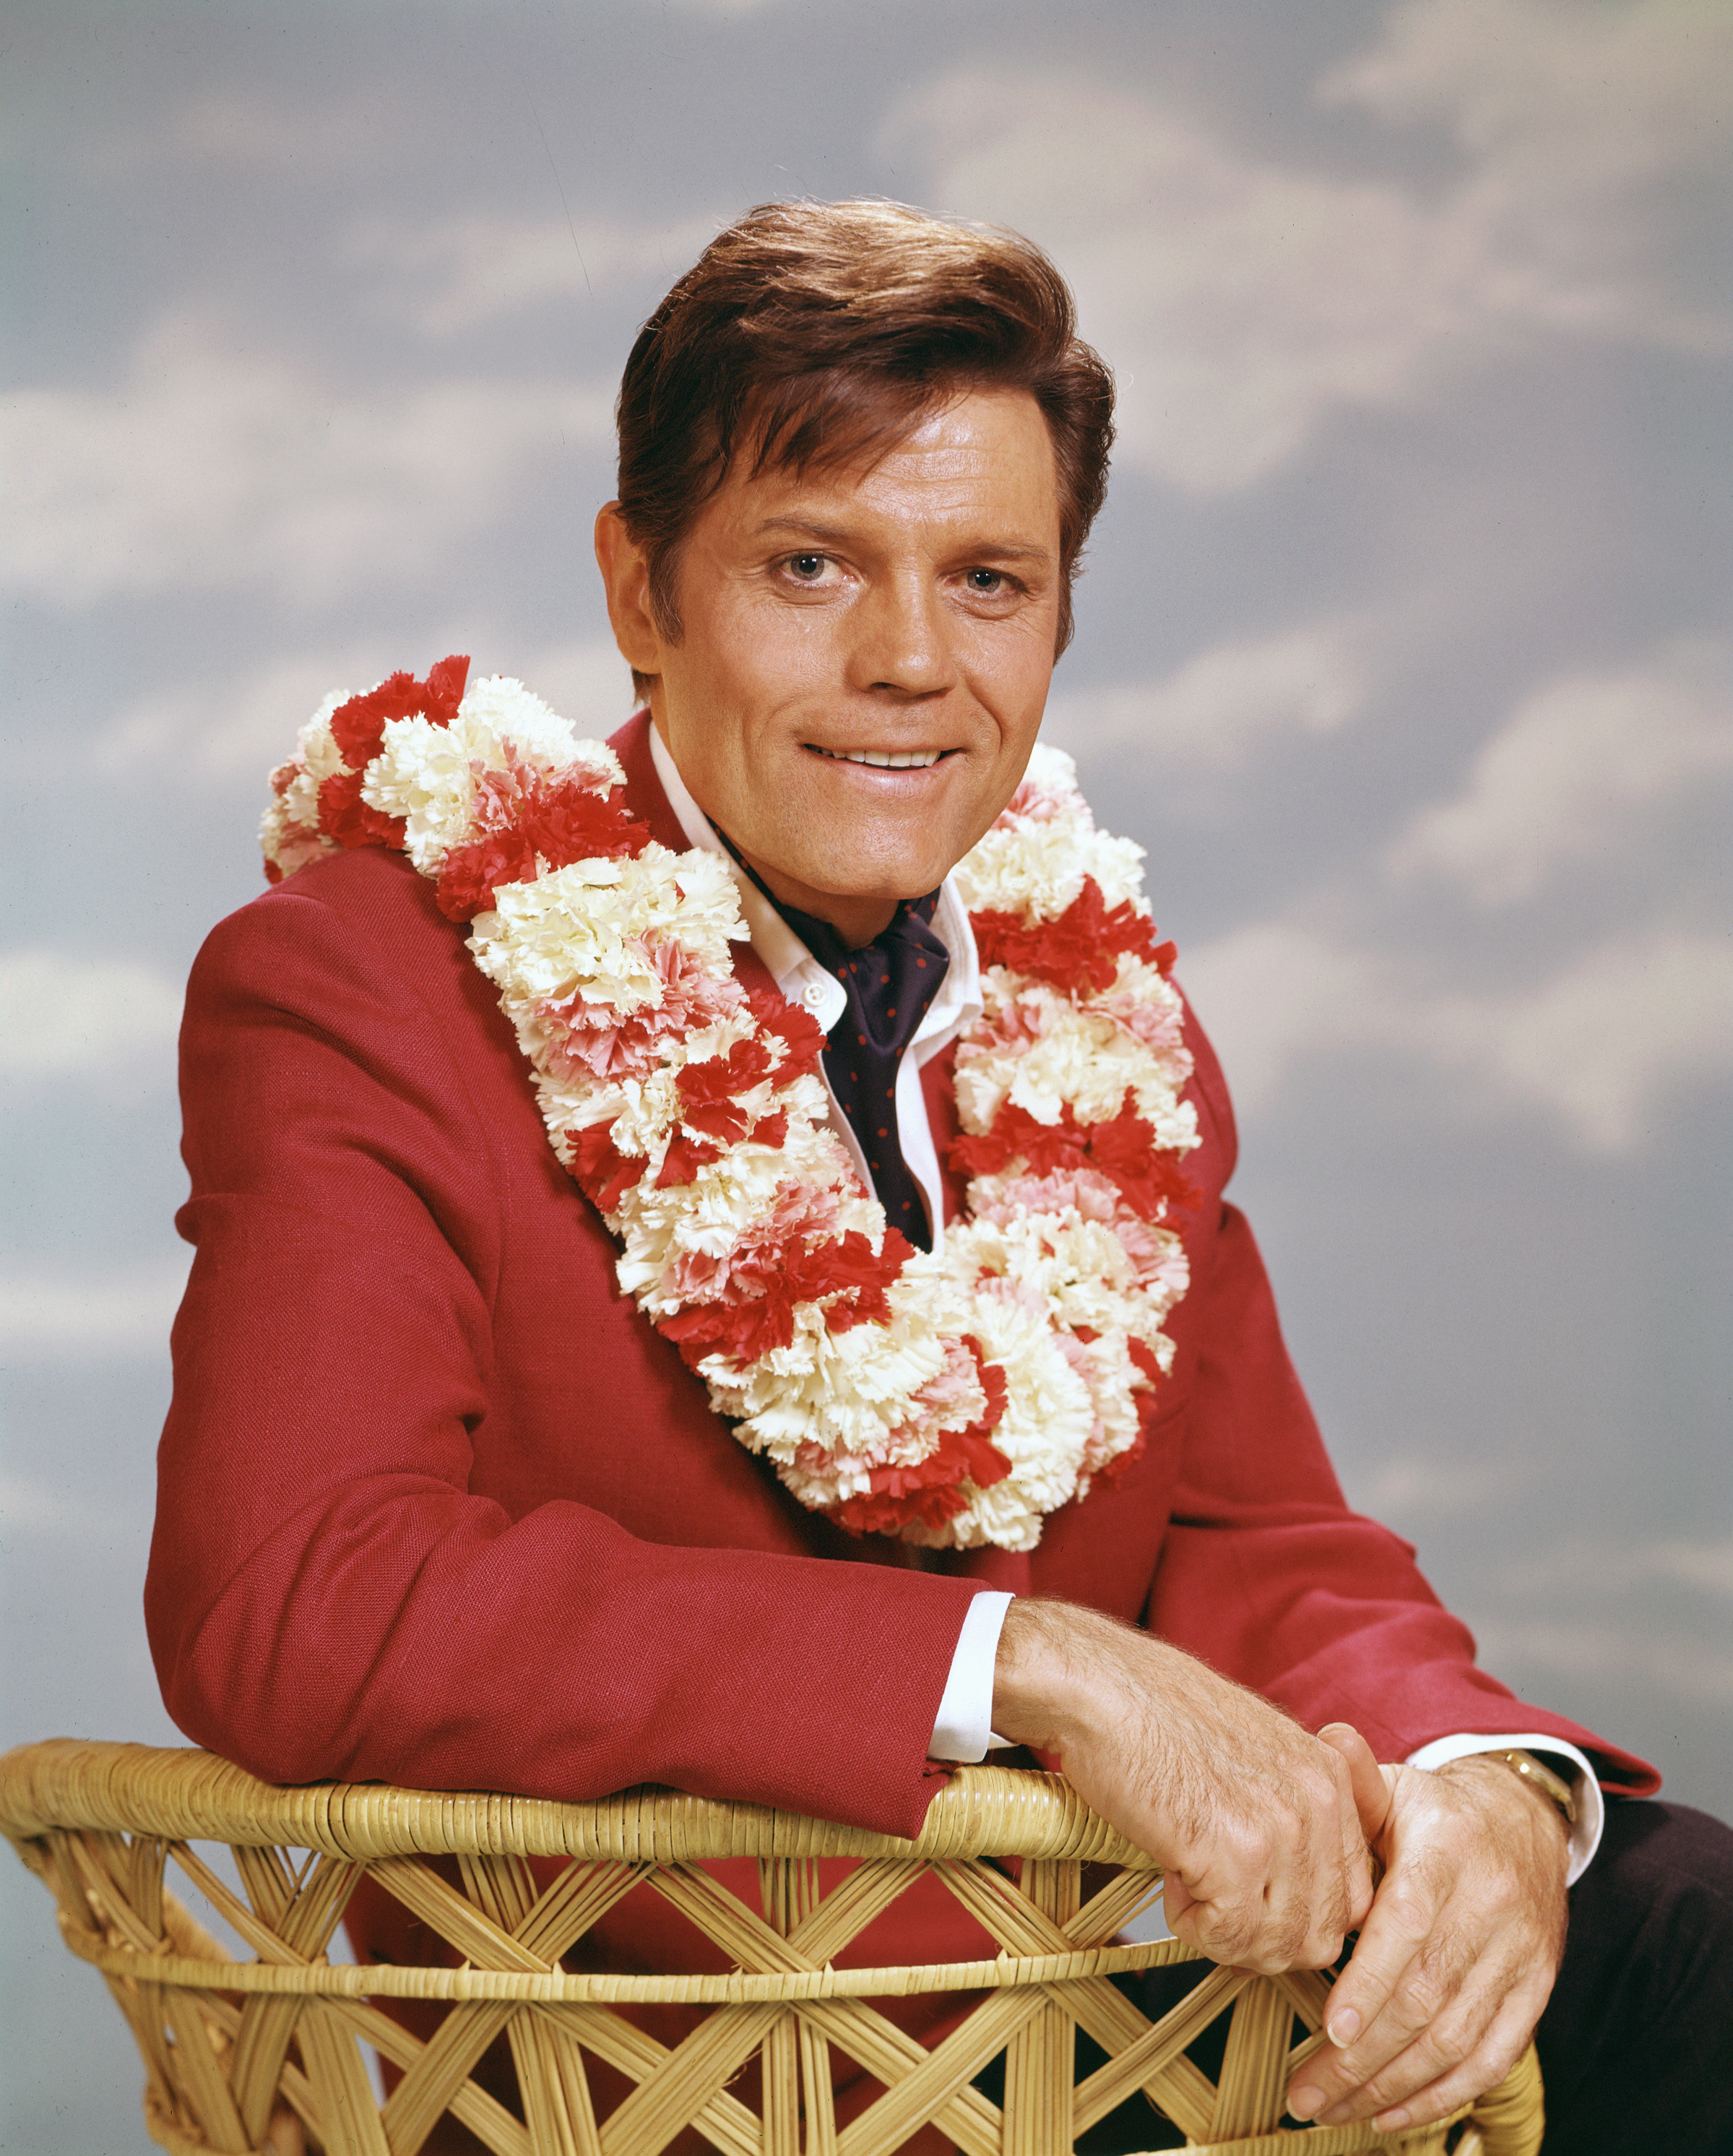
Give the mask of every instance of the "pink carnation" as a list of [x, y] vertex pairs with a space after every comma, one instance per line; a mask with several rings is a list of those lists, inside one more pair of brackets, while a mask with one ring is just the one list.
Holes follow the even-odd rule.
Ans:
[[1078, 798], [1064, 799], [1026, 777], [1019, 784], [1000, 820], [1018, 818], [1034, 824], [1049, 823], [1067, 812], [1078, 816], [1084, 829], [1094, 829], [1093, 820], [1086, 806]]
[[1131, 1261], [1140, 1286], [1146, 1294], [1157, 1288], [1175, 1301], [1185, 1294], [1189, 1281], [1189, 1265], [1183, 1250], [1128, 1211], [1114, 1224], [1115, 1232]]
[[1028, 1214], [1059, 1212], [1073, 1207], [1083, 1219], [1115, 1227], [1122, 1208], [1118, 1188], [1111, 1179], [1092, 1168], [1059, 1168], [1043, 1176], [1018, 1175], [1007, 1181], [999, 1196], [977, 1205], [975, 1217], [1008, 1227]]
[[330, 850], [327, 843], [318, 830], [295, 821], [286, 822], [278, 837], [274, 856], [267, 861], [266, 870], [269, 880], [274, 882], [290, 875]]
[[662, 1044], [671, 1035], [683, 1038], [740, 1010], [746, 998], [731, 976], [712, 977], [695, 963], [676, 938], [665, 937], [652, 946], [639, 939], [628, 947], [654, 964], [661, 984], [661, 1002], [617, 1019], [612, 1004], [590, 1005], [577, 997], [566, 1004], [544, 1004], [540, 1014], [548, 1028], [547, 1065], [555, 1075], [569, 1081], [583, 1070], [599, 1079], [643, 1075], [659, 1061]]
[[1012, 1050], [1038, 1041], [1043, 1032], [1043, 1008], [1037, 996], [1026, 989], [1008, 1001], [997, 1004], [993, 1019], [982, 1021], [971, 1036], [971, 1046], [989, 1048], [995, 1045]]
[[726, 1255], [714, 1257], [698, 1251], [684, 1253], [669, 1270], [668, 1286], [684, 1300], [709, 1301], [722, 1299], [731, 1292], [736, 1269], [749, 1281], [758, 1278], [782, 1250], [837, 1237], [840, 1233], [840, 1194], [834, 1186], [813, 1186], [791, 1179], [781, 1185], [770, 1210], [745, 1232]]
[[945, 1361], [940, 1371], [911, 1397], [909, 1422], [955, 1427], [975, 1423], [984, 1414], [987, 1403], [977, 1355], [961, 1339], [948, 1338], [945, 1342]]
[[1145, 1000], [1123, 990], [1115, 990], [1094, 1001], [1090, 1009], [1109, 1016], [1156, 1055], [1169, 1054], [1182, 1049], [1183, 1012], [1177, 1007]]

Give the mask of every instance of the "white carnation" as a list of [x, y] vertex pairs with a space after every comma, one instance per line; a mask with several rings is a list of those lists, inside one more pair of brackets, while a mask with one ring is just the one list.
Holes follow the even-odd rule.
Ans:
[[467, 742], [490, 742], [495, 747], [485, 760], [501, 768], [505, 764], [497, 746], [509, 742], [521, 761], [546, 773], [556, 773], [578, 756], [584, 765], [610, 772], [609, 784], [623, 783], [623, 774], [613, 752], [599, 742], [579, 742], [571, 724], [556, 715], [542, 700], [510, 677], [495, 675], [469, 684], [453, 724]]
[[988, 832], [953, 872], [970, 911], [999, 911], [1020, 915], [1033, 921], [1054, 921], [1079, 898], [1085, 876], [1095, 879], [1108, 907], [1141, 897], [1141, 869], [1145, 850], [1133, 841], [1097, 832], [1079, 815], [1059, 814], [1039, 823], [1020, 818], [1006, 819]]
[[1080, 805], [1084, 805], [1078, 784], [1075, 761], [1069, 753], [1048, 742], [1038, 741], [1033, 750], [1025, 774], [1025, 783], [1043, 793], [1057, 797], [1069, 797]]
[[931, 1323], [920, 1312], [899, 1312], [890, 1325], [867, 1323], [832, 1334], [813, 1306], [803, 1306], [794, 1343], [761, 1358], [739, 1378], [718, 1372], [711, 1384], [731, 1404], [723, 1410], [743, 1417], [740, 1436], [754, 1450], [789, 1458], [801, 1443], [815, 1441], [832, 1451], [883, 1466], [896, 1456], [910, 1397], [937, 1376], [945, 1362], [944, 1347]]
[[362, 799], [377, 811], [406, 819], [406, 849], [413, 865], [422, 874], [436, 876], [448, 851], [464, 838], [473, 809], [474, 783], [472, 759], [479, 752], [457, 727], [441, 728], [421, 716], [386, 722], [381, 752], [368, 767], [361, 792]]
[[331, 721], [337, 709], [352, 699], [354, 692], [333, 692], [325, 699], [315, 713], [299, 731], [297, 761], [302, 764], [315, 788], [325, 778], [347, 768], [331, 730]]
[[282, 798], [286, 822], [317, 829], [319, 790], [325, 779], [347, 768], [330, 727], [331, 716], [342, 703], [349, 701], [349, 692], [336, 692], [327, 696], [312, 718], [298, 731], [295, 774]]
[[674, 862], [671, 877], [678, 894], [677, 910], [669, 916], [669, 929], [696, 963], [726, 973], [732, 966], [730, 941], [750, 941], [750, 932], [741, 915], [738, 888], [726, 855], [698, 849], [670, 857], [660, 847], [651, 847], [639, 860], [648, 860], [650, 853], [659, 853]]

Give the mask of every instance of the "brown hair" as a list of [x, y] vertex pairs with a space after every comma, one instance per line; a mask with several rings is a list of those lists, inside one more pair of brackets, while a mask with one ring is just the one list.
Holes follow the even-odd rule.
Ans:
[[1112, 434], [1113, 378], [1105, 362], [1075, 335], [1075, 308], [1064, 280], [1038, 247], [1009, 230], [943, 220], [888, 201], [761, 204], [720, 233], [644, 324], [627, 362], [618, 403], [619, 511], [628, 532], [648, 557], [650, 602], [664, 634], [679, 635], [677, 580], [679, 545], [702, 506], [724, 482], [737, 444], [753, 444], [752, 472], [864, 461], [894, 447], [933, 408], [961, 391], [986, 386], [1028, 390], [1046, 418], [1055, 454], [1059, 497], [1062, 587], [1057, 649], [1072, 635], [1070, 582], [1105, 492]]

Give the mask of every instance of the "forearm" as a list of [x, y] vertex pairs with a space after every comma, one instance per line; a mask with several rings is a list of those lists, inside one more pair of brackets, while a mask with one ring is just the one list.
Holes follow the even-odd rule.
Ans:
[[590, 1798], [645, 1780], [852, 1821], [892, 1832], [913, 1832], [936, 1784], [923, 1769], [936, 1694], [970, 1591], [966, 1583], [761, 1551], [679, 1548], [641, 1543], [586, 1507], [552, 1502], [513, 1522], [486, 1500], [375, 1481], [355, 1484], [318, 1512], [289, 1520], [203, 1602], [180, 1595], [189, 1573], [165, 1561], [177, 1522], [165, 1515], [164, 1559], [151, 1582], [151, 1631], [169, 1710], [192, 1738], [272, 1780], [383, 1779], [424, 1787], [488, 1787], [558, 1799]]
[[1057, 1756], [1068, 1778], [1095, 1810], [1164, 1866], [1167, 1919], [1177, 1933], [1216, 1958], [1269, 1969], [1326, 1965], [1370, 1901], [1370, 1872], [1346, 1765], [1336, 1753], [1268, 1703], [1150, 1634], [1077, 1605], [1031, 1599], [1012, 1604], [1001, 1636], [994, 1695], [994, 1727], [1004, 1736]]

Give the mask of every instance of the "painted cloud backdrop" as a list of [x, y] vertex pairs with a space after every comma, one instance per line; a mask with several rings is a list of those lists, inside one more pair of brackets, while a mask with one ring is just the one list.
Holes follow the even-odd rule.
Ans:
[[[1733, 7], [1725, 0], [1108, 0], [1088, 9], [893, 0], [843, 11], [795, 0], [458, 0], [419, 7], [19, 1], [4, 49], [7, 285], [0, 576], [8, 614], [9, 916], [0, 946], [0, 1053], [13, 1235], [0, 1271], [8, 1391], [8, 1742], [59, 1732], [167, 1741], [137, 1617], [170, 1319], [182, 1274], [172, 1060], [181, 980], [210, 922], [254, 893], [263, 776], [324, 693], [461, 649], [602, 732], [628, 707], [588, 557], [590, 516], [609, 490], [610, 400], [634, 327], [720, 221], [773, 195], [879, 192], [1021, 227], [1054, 251], [1123, 389], [1120, 451], [1049, 719], [1109, 821], [1147, 845], [1158, 913], [1238, 1091], [1245, 1152], [1240, 1182], [1351, 1496], [1408, 1533], [1506, 1680], [1650, 1753], [1681, 1799], [1733, 1810], [1733, 1512], [1725, 1453], [1732, 965], [1725, 876], [1733, 767], [1728, 389], [1733, 366]], [[39, 1889], [8, 1887], [18, 2026], [6, 2146], [38, 2152], [143, 2146], [125, 2039], [80, 2050], [73, 2011], [106, 2011], [54, 1941]]]

